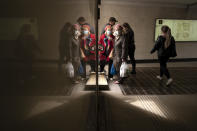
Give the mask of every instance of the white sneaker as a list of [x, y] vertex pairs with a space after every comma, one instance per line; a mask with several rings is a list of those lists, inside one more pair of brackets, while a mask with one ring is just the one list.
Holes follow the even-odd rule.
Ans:
[[156, 76], [157, 79], [162, 80], [162, 77], [160, 76]]
[[168, 79], [168, 80], [166, 84], [168, 87], [173, 81], [173, 79], [172, 78]]
[[113, 81], [113, 78], [110, 78], [110, 81]]

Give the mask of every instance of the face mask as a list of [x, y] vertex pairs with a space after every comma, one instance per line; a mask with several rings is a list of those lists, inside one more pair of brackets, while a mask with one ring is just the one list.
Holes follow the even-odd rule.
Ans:
[[75, 33], [76, 36], [80, 36], [81, 33], [80, 32], [76, 30]]
[[106, 31], [107, 36], [108, 35], [111, 35], [111, 31]]
[[84, 33], [84, 35], [88, 35], [89, 33], [90, 32], [86, 30], [82, 33]]
[[119, 35], [119, 32], [117, 31], [116, 30], [113, 34], [115, 37]]

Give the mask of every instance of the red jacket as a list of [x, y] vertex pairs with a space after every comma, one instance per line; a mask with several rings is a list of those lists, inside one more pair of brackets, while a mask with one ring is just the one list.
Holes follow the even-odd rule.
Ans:
[[90, 34], [90, 36], [84, 40], [85, 39], [82, 39], [81, 44], [81, 48], [85, 56], [85, 61], [94, 60], [96, 60], [96, 41], [95, 34]]
[[105, 34], [102, 34], [99, 41], [98, 46], [99, 54], [99, 58], [102, 62], [104, 60], [109, 61], [109, 56], [114, 46], [114, 36], [112, 35], [111, 34], [110, 39], [108, 38], [107, 37]]

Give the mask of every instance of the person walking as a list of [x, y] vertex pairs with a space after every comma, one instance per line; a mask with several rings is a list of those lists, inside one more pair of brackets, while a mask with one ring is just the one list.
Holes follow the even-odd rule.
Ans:
[[166, 25], [161, 27], [161, 35], [159, 36], [158, 37], [154, 46], [152, 50], [151, 49], [151, 54], [155, 52], [156, 50], [158, 53], [158, 58], [160, 65], [160, 75], [156, 77], [160, 80], [164, 79], [163, 78], [163, 76], [164, 74], [167, 78], [168, 79], [166, 85], [169, 86], [173, 81], [173, 80], [170, 75], [169, 71], [167, 67], [167, 63], [170, 57], [175, 57], [177, 56], [176, 49], [175, 40], [173, 36], [171, 34], [171, 29], [167, 26]]

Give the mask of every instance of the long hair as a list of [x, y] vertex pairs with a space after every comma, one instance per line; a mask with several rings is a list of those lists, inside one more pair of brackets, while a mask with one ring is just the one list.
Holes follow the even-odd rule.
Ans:
[[127, 28], [129, 32], [130, 31], [133, 31], [131, 27], [128, 23], [123, 23], [123, 27]]
[[172, 35], [171, 34], [171, 30], [168, 26], [164, 25], [163, 27], [162, 25], [161, 31], [166, 34], [166, 38], [165, 43], [164, 45], [165, 49], [169, 47], [171, 43], [171, 39]]

